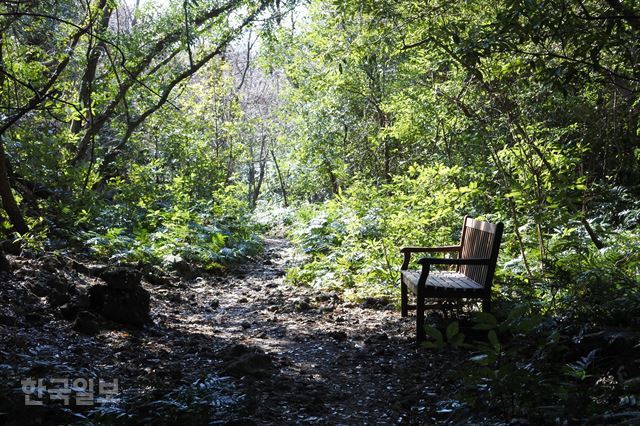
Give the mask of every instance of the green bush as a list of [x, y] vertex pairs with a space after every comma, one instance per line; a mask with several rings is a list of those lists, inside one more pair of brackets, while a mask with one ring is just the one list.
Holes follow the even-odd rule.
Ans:
[[395, 296], [398, 278], [398, 268], [402, 260], [398, 251], [404, 245], [447, 245], [458, 241], [462, 216], [472, 212], [472, 200], [478, 196], [477, 185], [464, 174], [461, 168], [435, 164], [430, 166], [413, 165], [408, 175], [395, 177], [391, 183], [377, 186], [363, 180], [357, 182], [335, 197], [321, 204], [309, 205], [299, 210], [289, 236], [306, 256], [308, 260], [300, 267], [289, 271], [288, 278], [292, 283], [307, 284], [319, 287], [342, 289], [347, 297], [356, 299], [372, 296]]

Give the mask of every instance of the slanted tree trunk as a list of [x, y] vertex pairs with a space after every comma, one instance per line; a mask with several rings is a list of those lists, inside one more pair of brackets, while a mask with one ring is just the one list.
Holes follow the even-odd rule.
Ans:
[[326, 169], [326, 172], [329, 179], [331, 194], [338, 194], [339, 190], [339, 184], [338, 179], [333, 170], [331, 162], [326, 155], [322, 154], [322, 160]]
[[288, 208], [288, 202], [286, 186], [279, 166], [274, 152], [272, 149], [271, 152], [272, 157], [279, 181], [281, 190], [283, 196], [284, 202], [284, 206]]
[[[261, 190], [262, 185], [266, 171], [267, 153], [267, 137], [263, 135], [262, 138], [259, 156], [258, 160], [252, 160], [249, 170], [249, 184], [250, 188], [249, 195], [249, 202], [252, 209], [256, 206]], [[254, 167], [254, 163], [258, 163], [258, 175], [256, 178], [256, 173]], [[250, 146], [250, 154], [253, 159], [253, 150]]]
[[[87, 116], [84, 122], [80, 117], [72, 121], [70, 130], [72, 134], [76, 135], [80, 133], [84, 125], [88, 125], [91, 121], [92, 109], [92, 99], [93, 85], [100, 58], [105, 47], [104, 42], [98, 42], [89, 50], [87, 64], [81, 83], [78, 95], [78, 99]], [[101, 0], [97, 7], [102, 10], [102, 15], [97, 25], [94, 29], [94, 33], [100, 34], [107, 28], [114, 5], [112, 1]], [[78, 147], [78, 151], [84, 151], [87, 147]]]

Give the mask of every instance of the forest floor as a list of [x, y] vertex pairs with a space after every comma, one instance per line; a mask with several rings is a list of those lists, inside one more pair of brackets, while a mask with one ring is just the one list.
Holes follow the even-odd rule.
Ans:
[[[17, 269], [11, 277], [4, 275], [0, 293], [0, 424], [44, 424], [77, 422], [112, 423], [165, 423], [176, 421], [222, 424], [405, 424], [445, 422], [458, 403], [450, 399], [457, 381], [446, 373], [460, 361], [461, 353], [416, 349], [414, 317], [402, 318], [391, 302], [371, 298], [360, 304], [344, 302], [340, 294], [284, 284], [285, 270], [296, 262], [293, 247], [283, 239], [267, 239], [263, 255], [220, 276], [205, 276], [153, 284], [143, 281], [142, 286], [151, 293], [151, 323], [142, 329], [128, 328], [103, 320], [99, 331], [88, 335], [74, 331], [72, 322], [62, 318], [52, 295], [34, 290], [41, 274], [55, 274], [67, 280], [92, 284], [92, 279], [48, 260], [12, 259]], [[54, 378], [96, 380], [103, 379], [108, 383], [118, 378], [118, 394], [110, 401], [84, 406], [74, 403], [75, 389], [68, 406], [44, 393], [42, 406], [25, 406], [20, 380], [44, 378], [44, 387]]]

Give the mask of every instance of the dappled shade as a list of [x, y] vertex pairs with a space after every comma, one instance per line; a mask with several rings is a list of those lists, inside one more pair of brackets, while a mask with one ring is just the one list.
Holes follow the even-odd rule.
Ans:
[[[357, 0], [7, 0], [0, 3], [0, 424], [92, 423], [318, 423], [532, 423], [638, 423], [640, 385], [640, 70], [638, 52], [640, 5], [632, 0], [469, 1]], [[501, 227], [501, 243], [474, 229], [458, 251], [464, 215]], [[410, 289], [419, 294], [422, 282], [430, 307], [407, 319]], [[400, 249], [406, 246], [454, 248], [447, 259]]]

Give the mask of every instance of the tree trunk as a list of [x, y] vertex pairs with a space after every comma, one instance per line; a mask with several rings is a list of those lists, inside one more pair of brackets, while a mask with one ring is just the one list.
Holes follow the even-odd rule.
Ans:
[[[262, 138], [260, 151], [258, 161], [253, 161], [253, 150], [250, 146], [250, 154], [252, 158], [252, 162], [250, 166], [250, 170], [249, 174], [251, 190], [250, 193], [250, 205], [251, 209], [254, 209], [257, 203], [266, 171], [267, 151], [267, 139], [265, 135]], [[256, 180], [254, 165], [252, 165], [257, 162], [258, 164], [258, 175]]]
[[[78, 96], [78, 99], [85, 111], [86, 117], [86, 123], [90, 123], [92, 114], [92, 99], [93, 85], [102, 51], [105, 46], [104, 42], [98, 42], [88, 53], [88, 59], [86, 68], [82, 78]], [[101, 0], [98, 8], [102, 9], [102, 16], [97, 27], [92, 32], [100, 34], [107, 28], [113, 8], [113, 3], [105, 0]], [[83, 127], [83, 122], [82, 118], [77, 118], [72, 121], [71, 126], [71, 134], [79, 134]], [[78, 147], [78, 151], [83, 150], [83, 147]]]
[[325, 165], [331, 188], [331, 193], [335, 195], [339, 192], [339, 184], [338, 179], [334, 172], [333, 171], [331, 163], [326, 156], [323, 156], [323, 161]]
[[289, 206], [288, 201], [286, 186], [279, 166], [274, 152], [275, 151], [271, 150], [272, 159], [273, 159], [279, 181], [284, 202], [284, 206], [287, 207]]
[[4, 148], [4, 143], [2, 139], [0, 139], [0, 197], [2, 201], [2, 205], [8, 216], [14, 231], [15, 231], [21, 234], [27, 233], [29, 229], [26, 223], [13, 194], [9, 180], [7, 169], [7, 163]]

